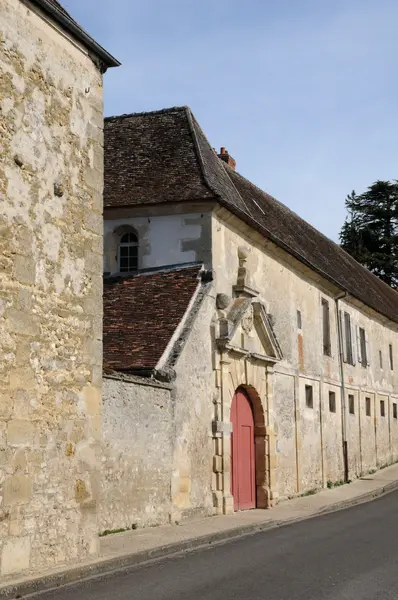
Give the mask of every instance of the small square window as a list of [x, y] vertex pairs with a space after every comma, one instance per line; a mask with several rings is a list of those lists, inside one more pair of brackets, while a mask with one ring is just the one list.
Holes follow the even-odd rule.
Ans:
[[300, 331], [302, 328], [302, 318], [301, 311], [299, 310], [297, 310], [297, 327]]
[[366, 416], [371, 416], [371, 399], [370, 397], [366, 397], [365, 399], [366, 407]]
[[393, 403], [393, 418], [396, 419], [398, 418], [397, 411], [397, 403]]
[[348, 397], [349, 403], [349, 413], [351, 414], [355, 414], [355, 402], [354, 395], [350, 394]]
[[385, 417], [385, 402], [386, 401], [382, 400], [380, 402], [380, 411], [381, 417]]
[[313, 408], [313, 387], [309, 385], [307, 385], [305, 386], [306, 406], [309, 408]]
[[336, 411], [336, 396], [335, 392], [329, 391], [329, 411], [333, 413], [337, 412]]

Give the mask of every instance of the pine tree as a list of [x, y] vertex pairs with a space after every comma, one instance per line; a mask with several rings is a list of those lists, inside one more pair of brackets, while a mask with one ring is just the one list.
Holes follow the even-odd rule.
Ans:
[[393, 288], [398, 288], [398, 181], [377, 181], [367, 189], [369, 190], [358, 196], [354, 190], [345, 200], [348, 215], [340, 233], [341, 246], [358, 261]]

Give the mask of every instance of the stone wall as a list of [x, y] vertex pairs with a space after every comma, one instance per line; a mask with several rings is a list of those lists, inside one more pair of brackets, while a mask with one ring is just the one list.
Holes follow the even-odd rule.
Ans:
[[172, 485], [173, 519], [178, 521], [185, 517], [213, 514], [212, 481], [213, 452], [212, 441], [212, 421], [214, 417], [214, 377], [212, 369], [212, 347], [211, 324], [215, 309], [215, 300], [213, 291], [209, 291], [200, 306], [199, 311], [190, 329], [186, 344], [175, 366], [176, 375], [174, 397], [174, 424], [173, 439], [174, 451]]
[[98, 451], [101, 432], [102, 330], [102, 233], [103, 135], [102, 76], [86, 53], [37, 13], [18, 0], [0, 0], [0, 412], [0, 572], [2, 577], [29, 569], [38, 569], [68, 560], [87, 557], [97, 552], [97, 500], [100, 486]]
[[173, 406], [170, 386], [131, 376], [115, 376], [104, 377], [103, 394], [103, 442], [101, 487], [102, 491], [99, 520], [99, 531], [156, 525], [169, 522], [171, 511], [171, 480], [173, 457], [173, 423]]

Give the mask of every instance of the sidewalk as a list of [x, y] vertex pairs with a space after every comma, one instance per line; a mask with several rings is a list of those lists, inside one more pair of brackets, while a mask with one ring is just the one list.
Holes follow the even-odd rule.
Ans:
[[338, 488], [324, 490], [314, 495], [299, 497], [282, 503], [270, 510], [253, 510], [226, 516], [217, 516], [187, 521], [177, 526], [168, 525], [152, 528], [130, 531], [101, 538], [101, 553], [100, 558], [75, 565], [61, 566], [53, 570], [22, 578], [2, 582], [0, 586], [0, 598], [15, 598], [78, 581], [84, 578], [107, 573], [111, 571], [134, 566], [150, 560], [224, 541], [243, 535], [274, 528], [319, 515], [350, 507], [373, 499], [384, 494], [398, 489], [398, 463], [375, 473]]

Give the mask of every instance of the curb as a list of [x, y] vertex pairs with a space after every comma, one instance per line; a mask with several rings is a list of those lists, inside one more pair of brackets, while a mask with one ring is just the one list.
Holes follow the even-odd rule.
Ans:
[[120, 570], [132, 568], [154, 560], [168, 557], [206, 547], [213, 544], [218, 544], [252, 534], [275, 529], [295, 523], [342, 510], [370, 501], [397, 490], [398, 480], [384, 486], [348, 500], [343, 500], [307, 515], [276, 521], [271, 520], [260, 523], [240, 526], [227, 530], [213, 533], [179, 542], [172, 543], [136, 553], [117, 556], [109, 559], [100, 559], [92, 563], [27, 580], [8, 584], [0, 587], [0, 599], [14, 599], [56, 589], [69, 584], [75, 584], [87, 579], [99, 577], [106, 577]]

